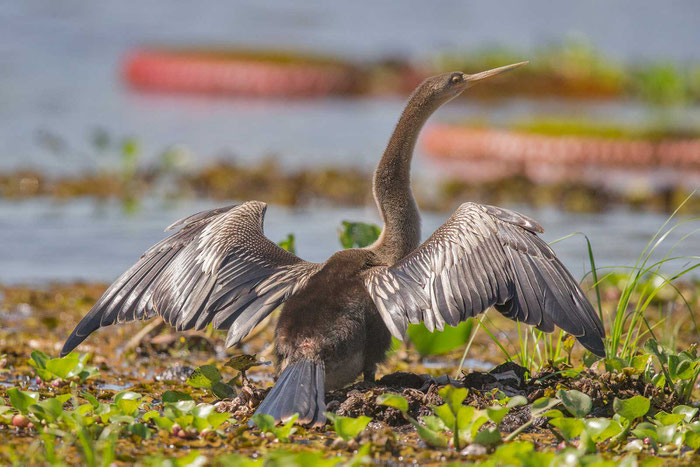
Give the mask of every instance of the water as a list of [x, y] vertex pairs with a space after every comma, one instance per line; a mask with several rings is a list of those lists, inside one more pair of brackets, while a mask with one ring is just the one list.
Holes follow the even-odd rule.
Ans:
[[[11, 284], [24, 283], [41, 284], [53, 281], [85, 280], [111, 282], [139, 258], [142, 252], [165, 236], [162, 229], [177, 219], [195, 212], [224, 204], [205, 200], [192, 200], [170, 203], [148, 199], [136, 214], [127, 215], [118, 203], [101, 203], [91, 200], [79, 200], [66, 203], [55, 203], [36, 199], [19, 202], [0, 202], [0, 283]], [[577, 214], [548, 209], [516, 208], [536, 219], [546, 228], [545, 239], [551, 241], [577, 231], [586, 233], [591, 240], [599, 267], [632, 265], [650, 238], [666, 219], [664, 215], [632, 212], [622, 209], [600, 214]], [[297, 254], [308, 261], [322, 261], [339, 249], [338, 230], [342, 220], [379, 222], [375, 208], [336, 208], [320, 207], [293, 209], [270, 206], [266, 215], [265, 232], [270, 239], [278, 241], [291, 232], [296, 234]], [[556, 244], [553, 248], [578, 279], [587, 271], [587, 251], [583, 238], [578, 236]], [[698, 226], [697, 221], [682, 226], [669, 235], [660, 251], [659, 259], [675, 243]], [[424, 213], [423, 218], [423, 236], [427, 237], [448, 218], [448, 214]], [[674, 256], [698, 255], [700, 241], [692, 237], [678, 244]]]
[[[663, 4], [649, 0], [554, 2], [545, 0], [494, 2], [473, 1], [331, 2], [254, 1], [176, 2], [158, 0], [146, 2], [25, 0], [0, 3], [0, 170], [27, 165], [50, 171], [73, 171], [98, 165], [88, 140], [95, 127], [104, 127], [117, 139], [132, 135], [141, 141], [145, 160], [151, 160], [168, 145], [180, 143], [191, 149], [193, 165], [235, 154], [246, 160], [273, 154], [293, 167], [319, 163], [370, 166], [382, 150], [402, 106], [401, 99], [369, 100], [337, 99], [307, 102], [224, 100], [143, 95], [125, 88], [119, 79], [120, 58], [132, 47], [144, 44], [209, 44], [298, 48], [367, 60], [392, 55], [418, 59], [446, 49], [467, 51], [497, 43], [526, 52], [549, 42], [560, 42], [573, 35], [585, 37], [611, 57], [623, 60], [700, 61], [698, 18], [700, 14], [700, 4], [691, 0]], [[539, 102], [526, 104], [510, 103], [497, 109], [477, 105], [465, 106], [462, 113], [486, 116], [520, 110], [529, 114], [548, 104]], [[637, 106], [575, 106], [570, 111], [627, 117], [646, 110]], [[52, 151], [37, 142], [41, 133], [55, 136]]]

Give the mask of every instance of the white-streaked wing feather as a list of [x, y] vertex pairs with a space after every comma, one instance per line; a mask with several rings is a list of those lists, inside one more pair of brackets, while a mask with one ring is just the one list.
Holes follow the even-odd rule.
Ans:
[[306, 262], [279, 247], [264, 236], [263, 222], [266, 205], [255, 200], [241, 204], [197, 213], [173, 224], [167, 230], [180, 229], [147, 251], [138, 262], [111, 285], [66, 341], [62, 353], [67, 353], [99, 327], [161, 315], [165, 321], [181, 330], [196, 328], [201, 329], [212, 323], [218, 328], [228, 328], [227, 345], [235, 345], [257, 324], [288, 297], [305, 285], [309, 277], [320, 269], [320, 264]]
[[400, 339], [404, 337], [408, 324], [423, 321], [430, 330], [443, 328], [445, 324], [454, 325], [493, 306], [507, 317], [537, 326], [540, 330], [552, 332], [554, 324], [578, 338], [585, 347], [597, 354], [603, 354], [604, 329], [598, 316], [576, 282], [546, 243], [535, 234], [543, 229], [535, 221], [513, 211], [474, 203], [465, 203], [422, 245], [394, 265], [373, 268], [365, 274], [365, 284], [391, 334]]

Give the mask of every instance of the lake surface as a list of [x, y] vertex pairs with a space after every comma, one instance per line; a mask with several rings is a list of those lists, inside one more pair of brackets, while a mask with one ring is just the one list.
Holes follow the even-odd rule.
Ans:
[[[80, 200], [59, 204], [42, 200], [30, 200], [19, 202], [0, 202], [0, 283], [24, 283], [41, 284], [52, 281], [82, 280], [111, 282], [137, 260], [142, 252], [165, 236], [163, 229], [177, 219], [202, 210], [226, 204], [203, 200], [170, 202], [147, 200], [135, 214], [127, 214], [119, 203], [100, 203], [93, 200]], [[645, 245], [665, 220], [667, 216], [618, 210], [600, 214], [572, 214], [549, 209], [533, 210], [526, 207], [515, 207], [536, 219], [545, 227], [544, 239], [551, 241], [577, 231], [586, 233], [592, 242], [598, 267], [633, 265]], [[295, 233], [298, 256], [311, 261], [322, 261], [339, 249], [338, 232], [342, 220], [379, 222], [375, 207], [344, 209], [317, 207], [291, 209], [269, 206], [265, 222], [266, 236], [275, 241], [285, 238], [288, 233]], [[588, 270], [586, 245], [583, 237], [577, 236], [556, 244], [552, 247], [578, 279]], [[673, 245], [699, 225], [697, 220], [676, 230], [665, 240], [656, 258], [660, 258]], [[446, 220], [449, 214], [428, 213], [423, 215], [423, 236], [427, 237]], [[700, 241], [691, 237], [681, 242], [673, 256], [700, 254]], [[665, 270], [672, 272], [684, 263], [680, 262]]]
[[[531, 49], [581, 36], [613, 58], [623, 60], [700, 61], [699, 29], [700, 3], [691, 0], [663, 3], [646, 0], [555, 2], [545, 0], [492, 2], [474, 1], [331, 2], [251, 1], [176, 2], [160, 0], [145, 2], [24, 0], [0, 3], [0, 170], [27, 166], [66, 172], [103, 165], [106, 161], [97, 159], [89, 142], [95, 127], [103, 128], [117, 140], [129, 136], [139, 139], [145, 161], [153, 160], [167, 146], [178, 143], [190, 149], [192, 165], [235, 155], [244, 161], [275, 154], [285, 165], [336, 164], [371, 166], [381, 152], [403, 104], [401, 99], [366, 100], [336, 99], [309, 102], [193, 98], [138, 94], [126, 88], [119, 79], [120, 58], [132, 47], [145, 44], [220, 45], [251, 47], [282, 47], [321, 52], [363, 60], [395, 55], [416, 59], [447, 49], [468, 51], [490, 45], [501, 45], [523, 51], [524, 60]], [[571, 113], [635, 120], [647, 118], [648, 108], [633, 104], [567, 104], [517, 100], [495, 105], [466, 104], [442, 110], [435, 118], [458, 116], [504, 117], [517, 113], [529, 115], [563, 106]], [[675, 111], [679, 120], [700, 122], [700, 109]]]

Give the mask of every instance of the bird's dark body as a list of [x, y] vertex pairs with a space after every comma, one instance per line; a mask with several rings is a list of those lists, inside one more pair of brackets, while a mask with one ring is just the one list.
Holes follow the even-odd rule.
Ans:
[[304, 289], [286, 301], [280, 314], [275, 334], [275, 350], [278, 360], [278, 367], [281, 371], [291, 363], [302, 360], [324, 361], [326, 390], [337, 389], [351, 383], [363, 372], [366, 379], [372, 379], [377, 365], [382, 362], [391, 343], [391, 336], [366, 288], [359, 273], [377, 264], [375, 255], [368, 250], [354, 249], [339, 252], [331, 257], [320, 271], [310, 278]]

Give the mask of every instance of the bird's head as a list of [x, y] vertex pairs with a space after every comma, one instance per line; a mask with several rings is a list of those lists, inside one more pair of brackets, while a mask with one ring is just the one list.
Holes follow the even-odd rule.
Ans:
[[461, 72], [453, 72], [437, 75], [426, 79], [418, 89], [427, 98], [437, 107], [451, 100], [479, 81], [519, 67], [529, 62], [525, 61], [489, 70], [474, 74], [468, 74]]

